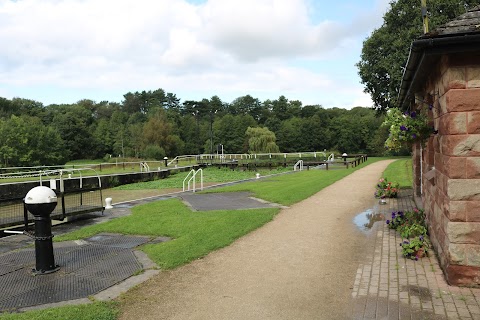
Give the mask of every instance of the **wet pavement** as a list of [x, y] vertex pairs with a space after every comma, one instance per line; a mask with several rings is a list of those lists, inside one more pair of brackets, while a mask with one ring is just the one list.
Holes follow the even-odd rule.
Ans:
[[[388, 228], [385, 222], [381, 221], [373, 225], [370, 232], [371, 240], [375, 242], [374, 249], [366, 258], [365, 263], [360, 265], [357, 271], [352, 296], [354, 300], [353, 319], [375, 319], [379, 320], [408, 319], [480, 319], [480, 289], [456, 287], [447, 284], [434, 252], [430, 253], [428, 257], [421, 258], [417, 261], [404, 258], [399, 244], [402, 240], [398, 232]], [[372, 216], [377, 215], [390, 216], [393, 211], [403, 211], [412, 210], [415, 206], [413, 199], [412, 190], [403, 190], [398, 198], [388, 199], [386, 205], [379, 205], [376, 199]]]

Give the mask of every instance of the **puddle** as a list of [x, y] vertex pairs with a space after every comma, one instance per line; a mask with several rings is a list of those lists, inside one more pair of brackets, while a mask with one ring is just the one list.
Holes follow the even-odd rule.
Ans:
[[383, 214], [379, 213], [375, 213], [374, 209], [367, 209], [367, 210], [357, 215], [353, 220], [354, 224], [362, 231], [366, 231], [370, 230], [375, 222], [384, 220], [384, 218]]
[[131, 204], [113, 204], [114, 208], [124, 208], [129, 209], [133, 207], [133, 205]]

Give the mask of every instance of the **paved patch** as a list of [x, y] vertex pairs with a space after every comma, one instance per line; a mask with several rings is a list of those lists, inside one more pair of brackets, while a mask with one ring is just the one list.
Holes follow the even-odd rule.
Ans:
[[35, 248], [27, 248], [0, 254], [0, 311], [13, 311], [27, 307], [77, 299], [86, 298], [110, 287], [130, 277], [144, 268], [133, 253], [134, 248], [149, 241], [150, 237], [130, 236], [104, 233], [81, 241], [70, 241], [54, 244], [55, 261], [62, 268], [58, 271], [50, 274], [34, 276], [31, 271], [35, 266]]
[[[373, 234], [374, 248], [366, 258], [366, 262], [360, 265], [357, 271], [352, 296], [354, 300], [354, 319], [376, 319], [380, 320], [401, 319], [427, 319], [432, 320], [455, 319], [480, 319], [480, 289], [449, 286], [446, 282], [437, 258], [432, 251], [429, 256], [416, 261], [404, 258], [399, 243], [403, 240], [397, 231], [389, 229], [383, 220], [377, 223], [372, 230]], [[388, 218], [393, 211], [404, 211], [411, 210], [416, 206], [412, 199], [412, 190], [403, 190], [397, 199], [387, 199], [387, 205], [374, 205], [374, 210]]]
[[198, 194], [183, 194], [178, 196], [194, 210], [199, 211], [222, 210], [254, 209], [257, 208], [266, 208], [279, 207], [279, 205], [260, 200], [260, 199], [253, 198], [251, 192], [228, 192], [224, 193]]

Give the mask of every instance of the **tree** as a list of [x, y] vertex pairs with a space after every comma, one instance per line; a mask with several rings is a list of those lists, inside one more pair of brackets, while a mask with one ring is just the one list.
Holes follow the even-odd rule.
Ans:
[[[403, 69], [407, 61], [411, 42], [423, 34], [423, 24], [421, 16], [421, 0], [398, 0], [390, 2], [390, 9], [384, 16], [384, 21], [382, 26], [374, 31], [364, 42], [360, 60], [357, 64], [361, 81], [365, 86], [364, 92], [370, 94], [376, 111], [385, 111], [395, 106], [403, 74]], [[473, 6], [479, 4], [480, 0], [463, 1], [459, 0], [429, 0], [428, 5], [430, 30], [440, 26], [460, 15]]]
[[93, 123], [93, 117], [90, 111], [78, 105], [72, 105], [61, 109], [62, 110], [54, 115], [53, 124], [57, 129], [65, 143], [65, 145], [71, 159], [85, 159], [92, 158], [95, 154], [95, 148], [91, 148], [94, 141], [91, 126]]
[[248, 127], [245, 133], [248, 140], [248, 150], [250, 154], [257, 153], [279, 153], [279, 148], [276, 143], [276, 139], [275, 134], [266, 128], [256, 127], [257, 128]]
[[283, 121], [279, 130], [277, 133], [278, 141], [279, 146], [282, 152], [293, 152], [302, 151], [300, 145], [300, 144], [304, 138], [301, 133], [302, 123], [302, 119], [295, 117], [287, 120]]
[[25, 115], [18, 116], [12, 115], [9, 119], [0, 121], [0, 157], [4, 166], [24, 166], [47, 165], [53, 165], [64, 164], [65, 156], [64, 144], [59, 134], [54, 127], [44, 125], [39, 118]]
[[280, 96], [278, 100], [274, 100], [272, 103], [272, 111], [274, 116], [283, 121], [287, 119], [291, 116], [288, 114], [289, 102], [288, 100], [284, 95]]
[[143, 128], [144, 145], [144, 149], [152, 150], [152, 146], [157, 146], [163, 149], [167, 155], [172, 156], [176, 156], [183, 147], [182, 142], [179, 137], [173, 134], [173, 128], [172, 124], [168, 121], [165, 110], [159, 108], [156, 113], [148, 120]]

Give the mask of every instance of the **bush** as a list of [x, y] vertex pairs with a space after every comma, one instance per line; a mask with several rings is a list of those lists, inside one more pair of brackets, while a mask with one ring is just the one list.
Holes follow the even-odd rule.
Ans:
[[150, 159], [158, 160], [162, 160], [165, 156], [166, 154], [164, 149], [163, 148], [156, 145], [150, 145], [145, 148], [143, 153], [144, 153], [145, 158]]

